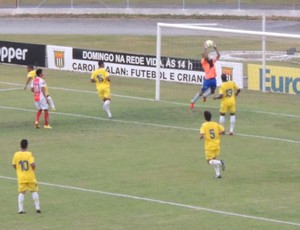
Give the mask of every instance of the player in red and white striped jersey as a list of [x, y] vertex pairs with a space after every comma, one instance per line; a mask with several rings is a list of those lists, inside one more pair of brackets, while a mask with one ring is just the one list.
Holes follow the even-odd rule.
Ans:
[[34, 103], [38, 110], [36, 116], [35, 127], [37, 128], [41, 127], [39, 125], [40, 116], [44, 110], [44, 120], [45, 118], [44, 124], [44, 128], [50, 129], [52, 128], [49, 124], [48, 100], [46, 94], [46, 83], [44, 79], [43, 78], [43, 70], [41, 69], [37, 69], [36, 72], [36, 77], [32, 80], [31, 85], [31, 90], [34, 94]]

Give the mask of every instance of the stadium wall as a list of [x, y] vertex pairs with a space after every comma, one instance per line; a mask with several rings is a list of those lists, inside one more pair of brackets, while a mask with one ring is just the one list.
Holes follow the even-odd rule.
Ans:
[[261, 10], [249, 9], [245, 10], [239, 9], [179, 9], [175, 9], [141, 8], [78, 8], [18, 8], [14, 9], [0, 9], [0, 16], [17, 16], [40, 15], [46, 16], [49, 15], [159, 15], [182, 16], [227, 16], [250, 17], [261, 17], [263, 14], [267, 17], [277, 17], [296, 18], [300, 18], [300, 10]]

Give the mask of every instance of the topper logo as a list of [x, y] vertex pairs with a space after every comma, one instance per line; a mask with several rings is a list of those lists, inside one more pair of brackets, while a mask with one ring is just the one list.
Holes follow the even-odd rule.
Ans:
[[1, 62], [6, 62], [10, 63], [13, 59], [22, 60], [26, 60], [26, 54], [28, 51], [28, 49], [15, 48], [11, 47], [6, 47], [4, 46], [0, 48], [0, 58]]

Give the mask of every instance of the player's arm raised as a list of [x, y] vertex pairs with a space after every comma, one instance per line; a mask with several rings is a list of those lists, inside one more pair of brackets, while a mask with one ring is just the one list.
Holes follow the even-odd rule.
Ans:
[[216, 60], [219, 60], [220, 56], [219, 50], [218, 49], [216, 45], [215, 44], [214, 49], [216, 51], [217, 57], [216, 55]]
[[202, 56], [204, 59], [208, 59], [208, 52], [207, 47], [204, 47], [202, 54]]

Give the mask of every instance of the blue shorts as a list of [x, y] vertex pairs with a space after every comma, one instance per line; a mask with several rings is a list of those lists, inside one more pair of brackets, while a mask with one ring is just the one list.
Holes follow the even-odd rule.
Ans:
[[215, 90], [216, 88], [216, 78], [211, 78], [213, 79], [204, 79], [203, 87], [202, 88], [202, 92], [204, 92], [209, 88], [211, 88], [211, 90]]

